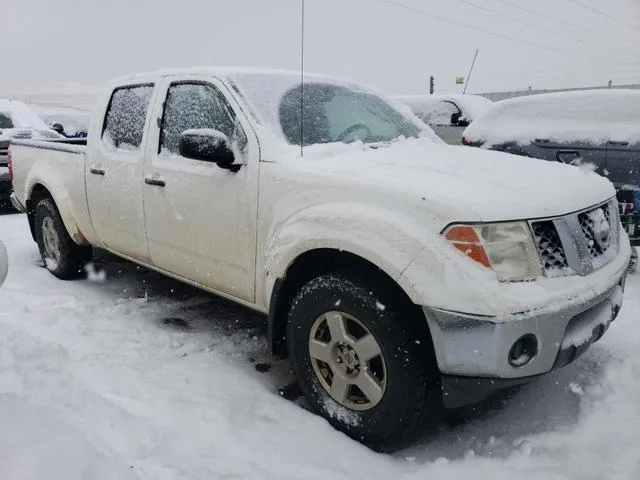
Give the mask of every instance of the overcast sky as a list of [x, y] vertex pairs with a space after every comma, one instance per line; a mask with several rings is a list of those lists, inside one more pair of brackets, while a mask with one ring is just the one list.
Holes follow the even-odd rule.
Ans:
[[[456, 91], [455, 76], [466, 76], [476, 47], [481, 49], [468, 91], [481, 92], [531, 87], [586, 86], [613, 83], [640, 83], [640, 0], [363, 0], [306, 0], [306, 69], [366, 82], [392, 93], [426, 93], [430, 74], [436, 77], [436, 91]], [[0, 0], [2, 23], [0, 30], [0, 85], [1, 89], [75, 81], [85, 83], [99, 82], [118, 75], [157, 68], [202, 65], [243, 65], [299, 69], [301, 0]], [[579, 4], [597, 9], [601, 15]]]

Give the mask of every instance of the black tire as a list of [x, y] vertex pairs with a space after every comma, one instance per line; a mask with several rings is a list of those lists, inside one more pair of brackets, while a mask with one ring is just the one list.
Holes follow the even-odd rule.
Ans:
[[[61, 279], [66, 280], [81, 278], [86, 275], [85, 266], [91, 259], [92, 251], [90, 246], [82, 246], [75, 243], [68, 233], [56, 206], [52, 199], [42, 199], [36, 206], [34, 216], [34, 223], [36, 239], [44, 266], [55, 276]], [[51, 244], [51, 238], [54, 238], [57, 246], [58, 258], [51, 253], [52, 249], [47, 246]]]
[[[376, 449], [392, 449], [401, 447], [417, 437], [442, 418], [442, 394], [437, 365], [425, 319], [421, 318], [414, 305], [406, 305], [388, 290], [380, 286], [370, 286], [370, 281], [343, 274], [329, 274], [318, 277], [303, 286], [292, 302], [287, 325], [287, 343], [289, 356], [303, 392], [313, 410], [323, 416], [337, 429], [357, 440]], [[312, 331], [318, 332], [317, 322], [326, 312], [338, 311], [355, 319], [371, 333], [381, 350], [386, 374], [386, 386], [378, 403], [366, 410], [351, 409], [336, 401], [328, 392], [314, 370], [310, 353], [310, 335]], [[354, 391], [351, 385], [348, 391], [351, 396]]]

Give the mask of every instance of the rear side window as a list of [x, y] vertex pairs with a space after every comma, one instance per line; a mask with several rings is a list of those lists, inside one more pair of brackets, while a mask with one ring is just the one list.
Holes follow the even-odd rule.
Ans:
[[119, 150], [135, 151], [141, 146], [145, 122], [153, 90], [153, 85], [141, 85], [116, 89], [113, 93], [108, 107], [105, 119], [102, 138], [110, 146]]
[[4, 128], [7, 129], [14, 128], [14, 125], [10, 115], [9, 114], [4, 112], [0, 112], [0, 129]]

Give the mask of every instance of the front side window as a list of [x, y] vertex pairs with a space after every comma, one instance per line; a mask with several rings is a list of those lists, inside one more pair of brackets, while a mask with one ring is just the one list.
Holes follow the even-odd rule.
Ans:
[[119, 150], [135, 151], [139, 148], [142, 142], [144, 127], [153, 91], [153, 85], [142, 85], [115, 89], [112, 95], [106, 115], [103, 131], [103, 140], [109, 145]]
[[7, 129], [14, 128], [14, 126], [13, 122], [9, 113], [1, 112], [0, 113], [0, 129]]
[[369, 92], [356, 90], [337, 85], [318, 83], [304, 84], [304, 94], [302, 103], [303, 119], [300, 123], [301, 101], [300, 85], [292, 88], [283, 97], [279, 108], [280, 126], [289, 144], [299, 145], [302, 137], [303, 146], [322, 143], [362, 141], [366, 143], [387, 142], [400, 137], [418, 137], [421, 132], [419, 128], [379, 97]]
[[246, 139], [236, 118], [233, 111], [222, 95], [213, 85], [197, 83], [181, 83], [170, 86], [166, 100], [160, 142], [160, 152], [179, 153], [179, 144], [182, 133], [191, 129], [213, 129], [225, 134], [232, 144]]

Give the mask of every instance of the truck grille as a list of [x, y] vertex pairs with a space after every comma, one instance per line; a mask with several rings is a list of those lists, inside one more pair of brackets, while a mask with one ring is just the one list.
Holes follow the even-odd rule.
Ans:
[[551, 221], [545, 221], [543, 222], [537, 222], [532, 224], [534, 239], [541, 259], [543, 270], [548, 273], [554, 272], [568, 267], [566, 255], [559, 235], [553, 222]]
[[596, 258], [606, 253], [610, 247], [610, 232], [606, 232], [604, 236], [598, 233], [599, 231], [596, 225], [602, 218], [610, 227], [610, 214], [608, 204], [591, 211], [579, 214], [578, 217], [582, 231], [586, 239], [590, 258]]
[[557, 218], [540, 221], [531, 222], [531, 228], [545, 276], [551, 277], [564, 276], [577, 273], [585, 275], [604, 266], [612, 260], [617, 255], [620, 222], [615, 201], [611, 201], [590, 210]]

